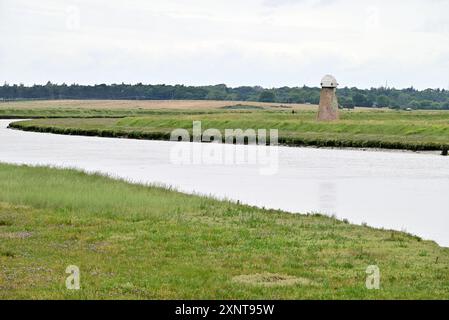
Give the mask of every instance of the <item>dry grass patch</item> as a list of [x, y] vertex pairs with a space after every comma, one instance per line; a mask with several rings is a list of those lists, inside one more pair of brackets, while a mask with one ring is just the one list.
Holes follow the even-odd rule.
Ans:
[[30, 237], [33, 236], [33, 233], [24, 231], [25, 232], [10, 232], [0, 233], [0, 239], [25, 239]]
[[227, 101], [205, 100], [43, 100], [39, 101], [28, 101], [6, 102], [0, 103], [0, 109], [34, 109], [55, 108], [72, 109], [70, 108], [91, 109], [179, 109], [183, 110], [214, 109], [233, 106], [239, 106], [243, 105], [248, 106], [268, 108], [277, 108], [289, 105], [288, 106], [295, 109], [308, 110], [313, 110], [317, 108], [314, 105], [302, 104], [269, 103], [248, 101]]
[[313, 285], [313, 282], [311, 280], [304, 278], [300, 278], [292, 276], [272, 273], [262, 273], [260, 274], [242, 275], [234, 277], [233, 281], [240, 283], [249, 285], [270, 286], [288, 286], [299, 285], [306, 286]]

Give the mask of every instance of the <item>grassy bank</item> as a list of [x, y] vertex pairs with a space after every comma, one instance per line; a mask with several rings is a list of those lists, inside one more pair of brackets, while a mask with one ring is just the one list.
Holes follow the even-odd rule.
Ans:
[[345, 111], [341, 112], [341, 120], [337, 122], [319, 122], [315, 120], [316, 112], [307, 110], [297, 110], [293, 113], [291, 109], [275, 108], [256, 110], [245, 109], [235, 110], [231, 108], [188, 113], [184, 111], [164, 110], [143, 116], [135, 116], [116, 119], [111, 118], [81, 119], [72, 118], [66, 119], [43, 119], [14, 123], [11, 127], [23, 130], [64, 134], [89, 135], [143, 139], [169, 139], [171, 131], [176, 128], [192, 129], [192, 121], [198, 120], [202, 121], [202, 129], [214, 128], [222, 130], [239, 128], [244, 129], [279, 129], [279, 142], [286, 145], [297, 146], [349, 147], [421, 150], [441, 150], [449, 146], [449, 112], [427, 112], [385, 111], [381, 110]]
[[193, 100], [42, 100], [38, 101], [28, 101], [0, 102], [0, 118], [6, 119], [19, 118], [66, 118], [70, 117], [75, 118], [114, 118], [132, 116], [143, 116], [163, 113], [167, 114], [174, 113], [199, 114], [230, 110], [242, 110], [279, 109], [286, 108], [298, 110], [314, 110], [316, 106], [297, 104], [288, 104], [288, 106], [277, 103], [248, 102], [234, 101]]
[[[357, 226], [319, 215], [293, 215], [277, 211], [260, 209], [196, 196], [190, 196], [161, 188], [140, 186], [74, 171], [7, 165], [0, 165], [0, 299], [21, 298], [143, 298], [147, 299], [192, 298], [210, 299], [221, 298], [285, 299], [324, 298], [372, 299], [377, 298], [449, 298], [449, 250], [404, 233]], [[81, 291], [65, 290], [65, 270], [68, 265], [78, 265], [81, 271]], [[381, 290], [370, 291], [365, 288], [366, 267], [375, 264], [381, 269]]]

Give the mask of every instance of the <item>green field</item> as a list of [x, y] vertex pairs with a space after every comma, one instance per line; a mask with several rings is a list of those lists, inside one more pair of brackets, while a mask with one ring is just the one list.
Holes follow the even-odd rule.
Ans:
[[[12, 127], [17, 129], [65, 134], [90, 135], [133, 138], [138, 139], [169, 139], [172, 130], [178, 128], [192, 129], [192, 121], [201, 120], [203, 130], [208, 128], [225, 129], [279, 129], [279, 143], [292, 146], [304, 146], [375, 148], [421, 150], [441, 150], [449, 147], [449, 112], [441, 111], [393, 111], [374, 109], [375, 110], [341, 111], [341, 120], [334, 122], [316, 122], [316, 111], [284, 108], [266, 108], [259, 109], [240, 107], [196, 110], [147, 110], [145, 115], [136, 114], [122, 118], [78, 118], [40, 119], [15, 123]], [[130, 109], [126, 112], [137, 112]]]
[[179, 113], [196, 114], [216, 112], [220, 112], [228, 110], [253, 109], [276, 109], [315, 110], [317, 106], [300, 104], [291, 104], [285, 105], [276, 103], [230, 101], [198, 100], [48, 100], [26, 101], [2, 102], [0, 99], [0, 118], [6, 119], [15, 118], [65, 118], [69, 117], [84, 118], [92, 118], [96, 117], [101, 118], [150, 115], [164, 113]]
[[[159, 187], [134, 185], [96, 175], [87, 175], [81, 172], [0, 164], [0, 299], [30, 298], [45, 299], [115, 299], [119, 298], [158, 299], [449, 299], [449, 249], [405, 233], [359, 226], [320, 215], [294, 215], [278, 211], [261, 209], [203, 197], [187, 195]], [[35, 118], [11, 124], [16, 129], [67, 134], [92, 135], [141, 139], [168, 139], [173, 128], [192, 129], [192, 121], [201, 120], [203, 129], [278, 129], [281, 143], [294, 146], [301, 145], [352, 147], [376, 147], [421, 150], [440, 150], [449, 146], [449, 112], [368, 110], [342, 111], [340, 121], [329, 123], [315, 122], [316, 106], [300, 105], [243, 104], [227, 102], [216, 102], [210, 106], [204, 101], [53, 101], [0, 103], [0, 118]], [[73, 291], [65, 289], [65, 268], [70, 265], [78, 265], [81, 271], [81, 290]], [[381, 271], [381, 290], [366, 290], [366, 267], [377, 264]]]
[[[143, 299], [311, 299], [383, 299], [390, 298], [449, 299], [449, 249], [404, 233], [353, 225], [320, 215], [296, 215], [183, 194], [170, 190], [147, 186], [134, 185], [96, 175], [87, 175], [76, 171], [6, 165], [0, 167], [0, 299], [27, 298], [83, 299], [87, 298], [102, 299], [132, 298]], [[81, 290], [73, 291], [65, 289], [65, 270], [68, 265], [78, 265], [81, 272]], [[381, 271], [381, 290], [369, 290], [365, 288], [366, 269], [368, 265], [378, 265]]]

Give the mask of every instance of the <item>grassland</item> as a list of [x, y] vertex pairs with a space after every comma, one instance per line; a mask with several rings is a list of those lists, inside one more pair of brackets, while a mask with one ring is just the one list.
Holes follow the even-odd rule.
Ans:
[[[404, 233], [353, 225], [320, 215], [294, 215], [184, 194], [156, 187], [134, 185], [96, 175], [88, 175], [75, 171], [0, 164], [0, 299], [24, 298], [53, 299], [113, 299], [122, 298], [155, 299], [197, 298], [202, 299], [307, 299], [384, 299], [388, 298], [449, 299], [449, 249]], [[81, 290], [73, 291], [65, 289], [65, 270], [68, 265], [78, 265], [81, 271]], [[375, 264], [381, 269], [381, 290], [366, 290], [365, 285], [366, 267]]]
[[209, 113], [223, 110], [242, 109], [278, 109], [287, 108], [297, 110], [315, 110], [316, 106], [301, 104], [288, 104], [253, 102], [231, 101], [197, 100], [40, 100], [38, 101], [30, 101], [0, 102], [0, 118], [61, 118], [66, 117], [89, 118], [100, 117], [100, 118], [150, 115], [168, 111], [174, 113]]
[[341, 111], [341, 121], [333, 122], [319, 122], [315, 121], [316, 111], [307, 108], [284, 106], [258, 106], [235, 105], [226, 107], [192, 110], [186, 109], [144, 110], [145, 114], [140, 114], [140, 110], [129, 109], [125, 112], [134, 112], [131, 116], [119, 115], [117, 110], [108, 110], [113, 113], [110, 118], [95, 118], [94, 114], [90, 119], [80, 118], [40, 119], [15, 123], [11, 127], [24, 130], [65, 134], [88, 135], [142, 139], [169, 139], [172, 130], [178, 128], [191, 129], [193, 120], [202, 120], [202, 128], [231, 129], [279, 129], [279, 143], [292, 146], [303, 146], [377, 148], [420, 150], [440, 150], [449, 148], [449, 112], [441, 111], [395, 111], [374, 109], [374, 110], [359, 109], [355, 111]]
[[[141, 186], [75, 171], [0, 164], [0, 299], [31, 298], [46, 299], [129, 299], [362, 299], [449, 299], [449, 249], [405, 233], [358, 226], [320, 215], [295, 215], [185, 194], [152, 186]], [[254, 128], [278, 129], [281, 143], [292, 145], [401, 148], [416, 150], [439, 150], [449, 145], [449, 112], [365, 110], [341, 112], [341, 120], [334, 123], [319, 123], [315, 121], [316, 106], [200, 101], [39, 101], [0, 103], [0, 118], [37, 118], [12, 124], [14, 128], [33, 131], [146, 139], [167, 139], [174, 128], [191, 129], [193, 120], [201, 120], [203, 129]], [[70, 291], [65, 288], [65, 268], [69, 265], [80, 266], [82, 291]], [[379, 265], [381, 272], [381, 290], [366, 290], [365, 285], [365, 270], [368, 265]]]
[[139, 109], [150, 109], [148, 110], [161, 109], [190, 110], [213, 109], [231, 106], [237, 106], [241, 105], [266, 108], [269, 107], [278, 107], [287, 106], [290, 108], [308, 110], [316, 108], [316, 106], [305, 104], [287, 104], [248, 101], [204, 100], [37, 100], [33, 101], [0, 102], [1, 109], [10, 109], [15, 110], [20, 109], [24, 110], [37, 109], [91, 109], [110, 110]]

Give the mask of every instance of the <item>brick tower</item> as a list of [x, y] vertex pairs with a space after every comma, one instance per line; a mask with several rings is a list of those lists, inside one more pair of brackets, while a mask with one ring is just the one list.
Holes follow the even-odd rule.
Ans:
[[320, 96], [319, 110], [318, 113], [317, 120], [322, 121], [333, 121], [339, 119], [338, 100], [336, 94], [336, 89], [338, 85], [337, 80], [331, 75], [325, 75], [321, 81], [321, 86], [322, 88]]

